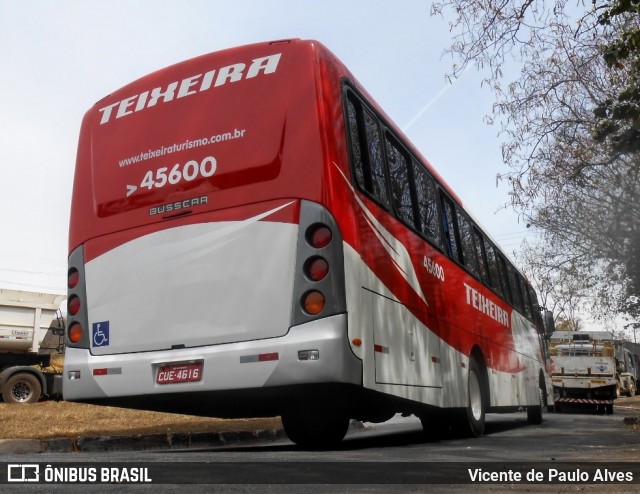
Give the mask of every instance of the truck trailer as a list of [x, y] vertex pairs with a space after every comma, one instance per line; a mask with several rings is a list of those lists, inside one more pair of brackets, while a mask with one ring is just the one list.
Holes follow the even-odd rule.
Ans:
[[560, 411], [564, 405], [576, 405], [595, 406], [598, 412], [613, 413], [613, 401], [623, 394], [633, 396], [636, 392], [636, 382], [638, 370], [638, 357], [625, 348], [622, 340], [616, 339], [610, 331], [555, 331], [550, 339], [551, 375], [554, 392], [555, 411]]
[[[61, 398], [61, 374], [50, 366], [52, 353], [63, 351], [64, 324], [59, 309], [66, 295], [0, 289], [0, 395], [5, 403], [33, 403], [45, 398]], [[43, 341], [48, 334], [47, 341], [43, 346]]]

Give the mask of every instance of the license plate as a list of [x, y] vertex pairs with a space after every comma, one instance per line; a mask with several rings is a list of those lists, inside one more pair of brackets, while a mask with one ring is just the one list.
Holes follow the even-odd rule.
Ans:
[[200, 381], [202, 377], [203, 362], [199, 361], [200, 362], [194, 362], [174, 364], [164, 364], [159, 366], [156, 377], [156, 384], [168, 384]]

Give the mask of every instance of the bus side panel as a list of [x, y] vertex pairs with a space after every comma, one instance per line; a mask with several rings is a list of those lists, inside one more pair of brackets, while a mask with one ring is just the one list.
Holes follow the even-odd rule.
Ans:
[[376, 374], [376, 382], [384, 384], [397, 384], [404, 385], [438, 387], [442, 387], [440, 340], [403, 305], [399, 302], [387, 297], [372, 293], [373, 333]]
[[[370, 363], [364, 365], [369, 378], [364, 380], [373, 388], [381, 390], [378, 384], [391, 385], [387, 392], [411, 399], [421, 393], [400, 387], [437, 385], [446, 387], [445, 396], [425, 403], [449, 407], [466, 406], [466, 396], [460, 383], [465, 383], [471, 349], [479, 347], [487, 369], [491, 406], [515, 406], [538, 404], [538, 371], [543, 365], [531, 323], [503, 303], [455, 264], [384, 213], [376, 214], [377, 207], [365, 199], [356, 200], [354, 206], [364, 211], [356, 221], [356, 242], [360, 254], [354, 253], [368, 274], [360, 276], [358, 285], [370, 293], [359, 296], [371, 315], [364, 317], [372, 334], [362, 339], [376, 348]], [[441, 277], [434, 276], [423, 262], [428, 258], [443, 269]], [[416, 346], [415, 337], [428, 327], [433, 329], [433, 338], [426, 337]], [[430, 371], [428, 376], [418, 375], [417, 368]], [[411, 359], [423, 359], [422, 364], [414, 363]], [[438, 361], [437, 367], [429, 364]]]
[[[444, 407], [461, 407], [467, 405], [463, 386], [455, 385], [465, 380], [468, 358], [444, 342], [408, 309], [393, 298], [393, 294], [379, 280], [353, 248], [345, 243], [345, 271], [349, 324], [349, 341], [360, 340], [362, 344], [351, 347], [355, 355], [363, 361], [363, 384], [365, 388], [421, 403]], [[399, 321], [416, 329], [410, 336]], [[387, 322], [384, 326], [375, 321], [381, 316]], [[387, 346], [379, 341], [384, 335]], [[385, 332], [376, 331], [382, 326]], [[387, 313], [382, 309], [392, 307]], [[411, 361], [411, 350], [415, 353]]]

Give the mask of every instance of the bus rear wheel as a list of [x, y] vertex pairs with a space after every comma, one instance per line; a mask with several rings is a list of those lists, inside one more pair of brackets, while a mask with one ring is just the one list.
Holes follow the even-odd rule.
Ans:
[[423, 430], [424, 435], [427, 439], [434, 440], [444, 439], [452, 435], [452, 430], [455, 426], [455, 423], [452, 423], [451, 417], [444, 414], [426, 414], [419, 416]]
[[543, 422], [542, 409], [545, 403], [545, 398], [543, 386], [542, 382], [539, 388], [539, 405], [531, 406], [527, 406], [526, 410], [527, 414], [527, 419], [528, 423], [534, 425], [538, 425]]
[[344, 438], [347, 432], [350, 421], [349, 417], [339, 412], [320, 407], [306, 406], [302, 407], [296, 407], [282, 414], [282, 421], [285, 432], [291, 441], [304, 448], [315, 449], [326, 449], [336, 447]]
[[462, 416], [462, 426], [464, 434], [473, 437], [479, 437], [483, 435], [485, 426], [485, 418], [487, 398], [487, 393], [480, 367], [476, 359], [472, 358], [469, 363], [468, 384], [468, 405]]

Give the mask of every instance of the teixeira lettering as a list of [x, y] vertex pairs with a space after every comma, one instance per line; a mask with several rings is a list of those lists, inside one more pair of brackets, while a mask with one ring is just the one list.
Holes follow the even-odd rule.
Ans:
[[476, 290], [465, 283], [464, 284], [466, 291], [466, 302], [475, 309], [485, 314], [498, 322], [508, 328], [510, 327], [508, 312], [503, 309]]
[[114, 119], [118, 119], [157, 105], [200, 93], [207, 90], [227, 84], [257, 77], [261, 74], [270, 74], [276, 71], [281, 55], [280, 53], [253, 59], [251, 64], [237, 63], [216, 69], [210, 70], [204, 73], [192, 75], [181, 80], [172, 82], [164, 86], [154, 88], [111, 104], [98, 110], [101, 114], [100, 125], [106, 124]]

